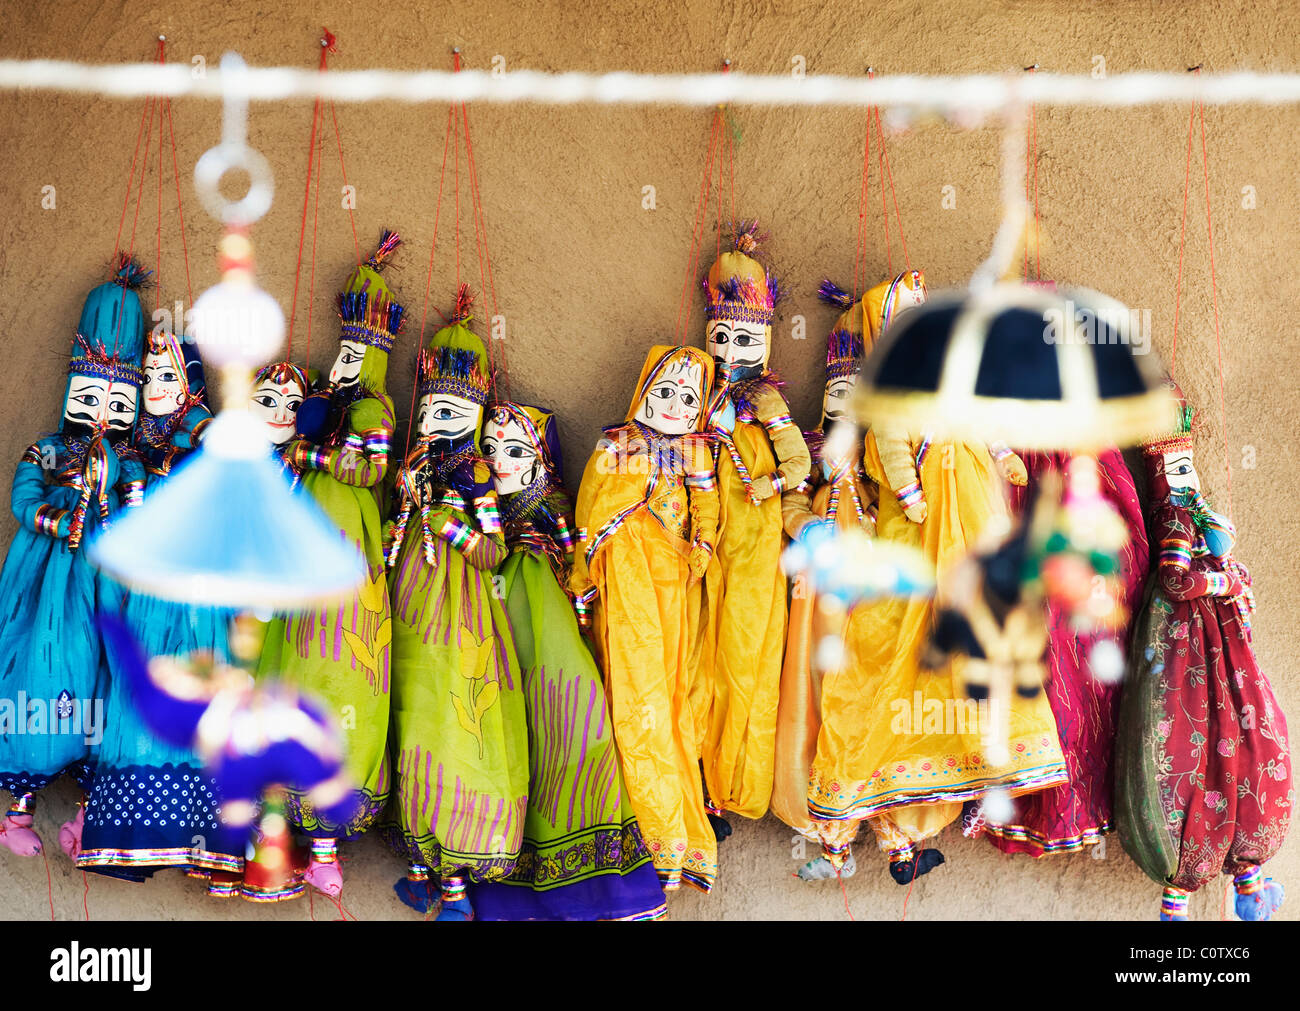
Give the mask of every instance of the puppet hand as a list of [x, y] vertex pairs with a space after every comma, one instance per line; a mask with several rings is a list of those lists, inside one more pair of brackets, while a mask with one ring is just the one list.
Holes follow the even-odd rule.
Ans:
[[691, 548], [688, 558], [688, 563], [692, 576], [698, 579], [703, 578], [712, 557], [712, 548], [706, 543], [698, 543]]
[[294, 467], [300, 471], [312, 469], [316, 469], [315, 455], [316, 445], [308, 440], [299, 438], [293, 441], [286, 455]]
[[1016, 453], [1012, 452], [996, 460], [997, 468], [1001, 476], [1012, 485], [1021, 486], [1026, 486], [1028, 482], [1027, 468], [1021, 458]]
[[1243, 582], [1236, 573], [1226, 572], [1227, 580], [1227, 587], [1220, 596], [1231, 598], [1242, 595], [1245, 591], [1245, 586]]
[[749, 488], [749, 499], [756, 505], [773, 496], [774, 490], [772, 479], [768, 474], [752, 479]]
[[920, 524], [926, 520], [928, 513], [927, 503], [923, 499], [904, 508], [904, 513], [907, 519], [915, 523]]

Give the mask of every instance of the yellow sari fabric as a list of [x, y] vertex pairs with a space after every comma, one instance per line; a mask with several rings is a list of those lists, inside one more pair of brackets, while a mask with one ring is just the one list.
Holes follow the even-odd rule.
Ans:
[[[958, 817], [963, 802], [999, 785], [1013, 795], [1046, 788], [1067, 780], [1054, 720], [1045, 693], [1033, 700], [1015, 699], [1009, 712], [1011, 761], [998, 767], [985, 761], [980, 732], [989, 713], [966, 699], [960, 685], [959, 658], [933, 671], [922, 670], [918, 661], [931, 625], [931, 599], [889, 599], [856, 609], [850, 616], [845, 637], [846, 661], [843, 669], [827, 675], [822, 686], [822, 724], [808, 786], [808, 803], [828, 857], [842, 861], [860, 820], [870, 818], [883, 849], [898, 850], [936, 834]], [[874, 433], [867, 433], [864, 461], [867, 472], [882, 484], [876, 535], [922, 549], [940, 574], [967, 552], [990, 519], [1007, 514], [1000, 478], [987, 448], [964, 443], [936, 443], [925, 448], [918, 471], [929, 513], [921, 525], [907, 520], [887, 480]]]
[[[626, 789], [665, 891], [678, 888], [683, 881], [707, 892], [716, 877], [716, 839], [708, 820], [699, 772], [697, 719], [691, 705], [693, 632], [700, 588], [688, 565], [693, 541], [716, 539], [717, 499], [712, 480], [713, 459], [705, 441], [691, 435], [668, 440], [675, 463], [661, 466], [650, 445], [634, 426], [609, 431], [587, 464], [575, 506], [579, 536], [570, 586], [578, 600], [590, 599], [592, 638], [605, 674], [605, 687]], [[703, 366], [702, 403], [712, 377], [712, 361], [701, 349], [660, 347], [651, 350], [628, 415], [631, 420], [650, 381], [671, 355], [689, 355]]]
[[[717, 476], [720, 504], [719, 536], [715, 562], [709, 568], [705, 586], [706, 612], [701, 636], [714, 647], [703, 649], [697, 674], [708, 687], [708, 712], [702, 742], [704, 776], [710, 800], [718, 809], [757, 819], [767, 812], [772, 789], [777, 711], [787, 612], [787, 581], [779, 563], [784, 541], [780, 495], [774, 495], [755, 506], [748, 498], [745, 484], [727, 450], [717, 453]], [[776, 473], [777, 459], [762, 423], [736, 420], [733, 443], [751, 479]]]
[[[818, 642], [826, 635], [842, 634], [842, 628], [828, 626], [828, 618], [819, 609], [805, 573], [795, 577], [790, 600], [788, 628], [781, 678], [775, 744], [774, 775], [770, 809], [780, 820], [805, 836], [817, 838], [819, 833], [809, 814], [807, 802], [809, 776], [816, 753], [821, 724], [823, 672], [814, 668], [813, 659]], [[861, 525], [854, 499], [864, 511], [876, 500], [876, 490], [862, 481], [859, 469], [853, 468], [839, 480], [834, 517], [841, 530], [860, 526], [871, 534], [875, 526], [869, 519]], [[829, 518], [833, 486], [823, 482], [814, 492], [804, 517], [795, 517], [799, 525], [811, 518]], [[804, 512], [802, 502], [782, 506], [787, 513]], [[787, 500], [808, 499], [803, 492], [788, 493]], [[821, 474], [821, 462], [814, 463], [814, 474]], [[794, 534], [789, 520], [786, 532]]]

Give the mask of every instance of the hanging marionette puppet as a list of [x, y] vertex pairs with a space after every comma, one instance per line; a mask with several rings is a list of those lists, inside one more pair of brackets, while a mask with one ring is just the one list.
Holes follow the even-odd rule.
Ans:
[[[1117, 516], [1122, 524], [1117, 570], [1105, 582], [1113, 584], [1114, 601], [1093, 592], [1092, 572], [1088, 572], [1087, 598], [1106, 605], [1107, 613], [1081, 622], [1061, 600], [1049, 597], [1047, 604], [1047, 676], [1044, 686], [1052, 708], [1070, 782], [1031, 794], [1015, 801], [1012, 818], [1000, 823], [976, 801], [965, 812], [966, 835], [984, 834], [1000, 851], [1041, 856], [1054, 853], [1072, 853], [1094, 844], [1113, 829], [1113, 755], [1124, 656], [1129, 646], [1129, 618], [1147, 578], [1149, 553], [1145, 526], [1134, 482], [1120, 451], [1111, 447], [1094, 458], [1070, 458], [1068, 454], [1037, 452], [1019, 453], [1028, 470], [1029, 484], [1011, 488], [1012, 511], [1023, 517], [1050, 475], [1074, 474], [1065, 501], [1066, 512], [1087, 513], [1093, 517]], [[1082, 521], [1091, 528], [1099, 521], [1084, 516]]]
[[1189, 894], [1209, 883], [1221, 871], [1234, 877], [1237, 916], [1247, 920], [1268, 920], [1284, 899], [1282, 884], [1262, 876], [1261, 865], [1278, 852], [1287, 832], [1293, 800], [1291, 763], [1285, 718], [1267, 677], [1258, 667], [1251, 640], [1255, 603], [1248, 571], [1231, 556], [1236, 534], [1230, 522], [1210, 509], [1203, 496], [1193, 461], [1193, 412], [1175, 386], [1181, 409], [1180, 432], [1144, 446], [1153, 508], [1152, 532], [1158, 540], [1158, 561], [1134, 635], [1129, 679], [1122, 698], [1116, 760], [1116, 812], [1125, 849], [1151, 879], [1164, 886], [1161, 920], [1186, 920]]
[[419, 402], [414, 423], [417, 441], [397, 477], [396, 521], [388, 540], [389, 585], [394, 611], [392, 748], [396, 779], [387, 838], [409, 862], [409, 874], [394, 886], [401, 900], [422, 912], [434, 906], [434, 877], [440, 883], [440, 921], [474, 919], [466, 884], [501, 880], [514, 870], [522, 841], [528, 785], [528, 736], [522, 678], [503, 601], [492, 573], [507, 555], [491, 467], [479, 448], [484, 408], [492, 383], [485, 345], [469, 328], [471, 295], [461, 286], [450, 324], [437, 332], [419, 359]]
[[692, 347], [654, 346], [647, 357], [623, 425], [608, 427], [585, 468], [576, 506], [578, 538], [570, 584], [583, 622], [588, 622], [604, 671], [615, 739], [627, 790], [664, 891], [677, 890], [683, 882], [708, 892], [716, 876], [716, 838], [708, 818], [699, 771], [698, 728], [701, 716], [692, 710], [694, 622], [698, 617], [699, 583], [713, 555], [719, 513], [709, 437], [700, 434], [707, 424], [705, 406], [713, 378], [713, 362], [702, 350]]
[[786, 580], [779, 563], [783, 545], [781, 493], [799, 486], [809, 475], [812, 462], [801, 432], [791, 418], [778, 378], [768, 369], [775, 304], [780, 296], [776, 280], [751, 254], [758, 250], [757, 222], [740, 224], [731, 250], [720, 255], [706, 276], [706, 347], [717, 364], [709, 424], [718, 441], [715, 452], [720, 508], [717, 554], [706, 579], [698, 672], [704, 776], [720, 839], [731, 833], [722, 813], [729, 810], [756, 819], [767, 811], [772, 791], [776, 723], [786, 622]]
[[[1037, 700], [1015, 700], [1010, 715], [1012, 759], [1001, 765], [991, 764], [982, 752], [979, 707], [965, 701], [959, 658], [933, 672], [921, 670], [921, 653], [930, 629], [933, 604], [928, 598], [888, 599], [854, 609], [847, 623], [843, 668], [823, 683], [819, 742], [809, 781], [808, 807], [822, 842], [823, 857], [800, 875], [813, 879], [845, 873], [858, 822], [867, 819], [890, 858], [890, 876], [903, 885], [944, 861], [937, 848], [918, 846], [959, 817], [962, 803], [995, 787], [1019, 794], [1065, 781], [1065, 772], [1051, 712], [1040, 691]], [[876, 536], [921, 550], [940, 575], [967, 553], [980, 530], [1006, 513], [1003, 478], [1024, 483], [1023, 464], [1009, 450], [962, 442], [933, 443], [927, 438], [894, 429], [882, 421], [866, 434], [864, 460], [867, 473], [881, 486]], [[924, 277], [911, 269], [869, 290], [864, 297], [866, 323], [873, 342], [899, 313], [925, 300]]]
[[[302, 794], [289, 792], [287, 810], [291, 822], [311, 839], [311, 854], [304, 876], [308, 884], [333, 897], [343, 888], [336, 842], [357, 837], [371, 825], [384, 807], [390, 785], [386, 746], [389, 716], [389, 642], [392, 630], [383, 578], [383, 535], [379, 496], [388, 466], [389, 445], [395, 422], [394, 406], [385, 389], [389, 354], [402, 325], [403, 307], [394, 300], [379, 270], [401, 241], [397, 233], [385, 231], [374, 255], [354, 269], [337, 301], [342, 323], [338, 354], [325, 389], [301, 402], [297, 415], [297, 438], [282, 452], [291, 469], [301, 474], [302, 485], [338, 527], [341, 536], [361, 550], [369, 569], [367, 581], [349, 600], [302, 614], [278, 618], [269, 625], [258, 676], [277, 676], [311, 694], [335, 718], [346, 721], [346, 768], [357, 786], [354, 815], [343, 823], [324, 820]], [[272, 370], [283, 380], [276, 388], [280, 412], [291, 410], [300, 374], [281, 366]], [[255, 887], [246, 884], [245, 897], [255, 900], [289, 895], [260, 896]]]
[[563, 489], [558, 425], [552, 412], [504, 401], [490, 408], [482, 445], [494, 471], [509, 555], [498, 569], [498, 591], [504, 596], [523, 682], [529, 725], [530, 779], [521, 853], [516, 869], [500, 883], [474, 888], [474, 906], [480, 919], [652, 919], [664, 913], [664, 895], [624, 787], [602, 676], [581, 634], [567, 587], [573, 556], [570, 503]]
[[268, 364], [257, 371], [248, 409], [253, 416], [262, 422], [273, 451], [281, 463], [283, 471], [295, 487], [302, 475], [285, 452], [292, 448], [296, 431], [298, 410], [311, 391], [311, 379], [304, 369], [287, 361]]
[[[781, 495], [785, 532], [794, 539], [810, 521], [827, 520], [874, 535], [877, 489], [862, 469], [860, 442], [850, 408], [852, 394], [861, 365], [864, 324], [862, 303], [826, 280], [818, 291], [823, 300], [843, 310], [827, 340], [825, 384], [821, 419], [815, 430], [803, 434], [812, 456], [812, 472], [807, 482]], [[811, 839], [819, 838], [808, 812], [808, 774], [814, 759], [820, 725], [821, 686], [826, 666], [835, 660], [821, 652], [823, 642], [840, 640], [845, 613], [812, 593], [808, 573], [797, 575], [792, 592], [777, 725], [772, 810], [781, 820]]]
[[[246, 839], [220, 823], [215, 786], [191, 750], [162, 741], [141, 721], [128, 680], [114, 677], [108, 696], [106, 730], [85, 811], [85, 831], [77, 866], [137, 881], [164, 867], [186, 867], [196, 874], [218, 871], [237, 873], [242, 869]], [[134, 444], [146, 467], [145, 498], [154, 493], [195, 448], [213, 416], [204, 402], [205, 383], [203, 367], [194, 343], [183, 336], [155, 332], [148, 336], [143, 361], [142, 415], [135, 426]], [[231, 614], [217, 609], [171, 602], [134, 592], [127, 599], [123, 620], [150, 656], [187, 658], [202, 655], [220, 663], [229, 660], [227, 636]], [[125, 659], [113, 656], [113, 670], [118, 670]]]
[[[108, 685], [108, 660], [94, 625], [96, 612], [121, 606], [121, 589], [97, 573], [85, 559], [84, 548], [110, 521], [114, 511], [140, 503], [145, 470], [129, 441], [137, 410], [144, 321], [137, 291], [147, 273], [123, 254], [113, 280], [94, 289], [86, 299], [74, 344], [59, 432], [41, 439], [26, 450], [14, 476], [11, 503], [19, 526], [0, 575], [0, 788], [10, 792], [15, 803], [0, 827], [0, 843], [19, 855], [38, 855], [43, 846], [32, 828], [33, 794], [66, 771], [88, 786], [91, 766], [105, 728], [102, 700]], [[59, 842], [71, 856], [81, 848], [80, 818], [62, 827]]]

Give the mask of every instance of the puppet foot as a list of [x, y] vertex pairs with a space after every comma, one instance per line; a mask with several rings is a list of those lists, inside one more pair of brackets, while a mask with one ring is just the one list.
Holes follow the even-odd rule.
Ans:
[[419, 913], [426, 914], [433, 908], [437, 901], [433, 885], [430, 881], [427, 867], [417, 864], [411, 864], [407, 877], [396, 882], [393, 887], [398, 899]]
[[231, 898], [239, 895], [243, 881], [243, 874], [238, 872], [220, 871], [213, 871], [207, 878], [207, 893], [210, 898]]
[[1273, 914], [1282, 904], [1285, 892], [1282, 885], [1270, 878], [1264, 878], [1260, 867], [1256, 865], [1234, 877], [1234, 883], [1237, 893], [1235, 900], [1235, 911], [1238, 918], [1245, 921], [1260, 921], [1269, 920]]
[[0, 844], [15, 854], [21, 856], [36, 856], [42, 852], [42, 844], [39, 837], [32, 828], [33, 818], [31, 814], [10, 814], [0, 822]]
[[824, 855], [804, 864], [796, 873], [801, 880], [810, 881], [833, 879], [838, 877], [846, 879], [852, 877], [856, 871], [856, 864], [854, 856], [850, 852], [838, 871], [833, 862]]
[[895, 854], [891, 854], [889, 871], [894, 880], [901, 885], [905, 885], [924, 875], [945, 862], [943, 854], [936, 848], [927, 848], [917, 853], [913, 847]]
[[1188, 921], [1188, 906], [1189, 894], [1182, 889], [1171, 886], [1167, 886], [1164, 890], [1161, 907], [1160, 920], [1163, 922]]
[[466, 892], [465, 878], [458, 876], [444, 878], [441, 896], [441, 907], [435, 921], [470, 921], [474, 919], [474, 913]]
[[311, 856], [304, 874], [304, 881], [328, 897], [335, 898], [341, 893], [343, 882], [337, 851], [337, 840], [329, 838], [311, 840]]
[[708, 819], [715, 834], [716, 841], [722, 842], [732, 834], [732, 828], [729, 822], [720, 814], [715, 814], [711, 812], [708, 815]]
[[71, 861], [75, 862], [81, 851], [84, 826], [85, 808], [84, 802], [78, 806], [77, 812], [73, 819], [63, 824], [60, 828], [58, 836], [59, 845]]

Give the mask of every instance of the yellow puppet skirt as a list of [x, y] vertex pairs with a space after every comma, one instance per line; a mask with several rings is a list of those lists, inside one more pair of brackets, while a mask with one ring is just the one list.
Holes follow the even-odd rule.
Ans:
[[[1067, 775], [1053, 716], [1044, 692], [1031, 701], [1016, 697], [1010, 704], [1009, 762], [996, 766], [985, 759], [982, 737], [996, 703], [968, 700], [961, 688], [961, 657], [934, 670], [922, 670], [919, 660], [930, 629], [933, 605], [930, 599], [885, 600], [853, 610], [847, 623], [844, 668], [826, 675], [822, 684], [822, 722], [808, 782], [807, 805], [829, 859], [842, 862], [859, 821], [870, 818], [882, 848], [898, 851], [936, 834], [959, 816], [962, 803], [998, 786], [1014, 796], [1065, 783]], [[881, 497], [876, 535], [922, 549], [941, 574], [972, 547], [987, 521], [1005, 511], [1001, 482], [984, 447], [953, 443], [931, 445], [919, 469], [929, 511], [924, 524], [908, 522], [892, 493]]]
[[692, 583], [684, 551], [646, 509], [629, 516], [593, 562], [591, 576], [599, 590], [592, 625], [605, 670], [606, 691], [626, 789], [664, 889], [673, 891], [683, 882], [708, 891], [716, 876], [716, 838], [708, 821], [695, 746], [697, 731], [690, 698], [693, 616], [690, 595], [700, 592]]

